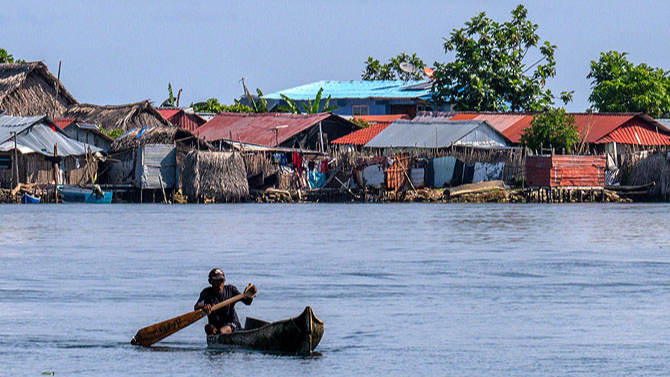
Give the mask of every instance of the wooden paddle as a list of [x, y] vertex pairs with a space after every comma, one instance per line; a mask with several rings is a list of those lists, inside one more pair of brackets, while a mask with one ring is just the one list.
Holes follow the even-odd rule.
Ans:
[[[208, 314], [203, 309], [199, 309], [174, 318], [145, 327], [139, 330], [131, 340], [131, 344], [143, 346], [147, 347], [196, 322]], [[246, 298], [252, 298], [256, 296], [257, 290], [253, 284], [249, 284], [244, 292], [231, 298], [212, 306], [210, 313]]]

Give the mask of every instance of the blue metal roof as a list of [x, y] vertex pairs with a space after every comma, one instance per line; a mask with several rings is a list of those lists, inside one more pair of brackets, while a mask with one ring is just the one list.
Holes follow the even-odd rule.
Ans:
[[332, 99], [361, 99], [374, 98], [397, 99], [422, 99], [426, 100], [430, 98], [431, 81], [416, 81], [386, 80], [372, 81], [363, 80], [359, 81], [320, 81], [288, 89], [265, 95], [265, 99], [282, 100], [280, 94], [283, 94], [294, 100], [314, 100], [320, 88], [323, 88], [322, 98], [326, 98], [330, 95]]

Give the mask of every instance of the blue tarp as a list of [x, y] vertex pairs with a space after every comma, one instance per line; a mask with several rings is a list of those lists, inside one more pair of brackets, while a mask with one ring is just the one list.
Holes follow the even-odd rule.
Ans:
[[325, 174], [321, 173], [317, 171], [310, 171], [308, 177], [309, 184], [310, 188], [314, 189], [315, 188], [321, 188], [325, 183], [326, 177], [325, 179]]

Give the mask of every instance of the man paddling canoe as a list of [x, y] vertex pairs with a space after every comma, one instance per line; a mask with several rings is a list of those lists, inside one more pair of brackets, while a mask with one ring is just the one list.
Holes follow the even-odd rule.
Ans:
[[[203, 309], [207, 313], [209, 322], [205, 327], [206, 335], [230, 333], [241, 329], [241, 325], [234, 307], [235, 303], [228, 305], [213, 312], [211, 310], [212, 306], [240, 294], [240, 292], [234, 285], [225, 285], [225, 273], [219, 268], [215, 268], [210, 271], [208, 280], [211, 286], [203, 289], [197, 302], [194, 306], [194, 310]], [[247, 305], [251, 305], [254, 297], [246, 297], [240, 300]], [[249, 288], [250, 284], [245, 290]]]

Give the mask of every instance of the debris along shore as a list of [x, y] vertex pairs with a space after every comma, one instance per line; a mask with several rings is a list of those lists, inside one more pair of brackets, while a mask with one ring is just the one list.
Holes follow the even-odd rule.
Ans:
[[613, 191], [601, 189], [511, 189], [505, 186], [502, 181], [490, 181], [481, 183], [469, 184], [443, 189], [420, 188], [415, 190], [408, 190], [390, 191], [378, 189], [360, 189], [282, 190], [273, 189], [263, 190], [251, 190], [252, 201], [259, 203], [316, 203], [320, 202], [385, 203], [419, 202], [426, 203], [594, 203], [598, 202], [607, 203], [628, 203], [633, 201], [628, 198], [622, 198]]

